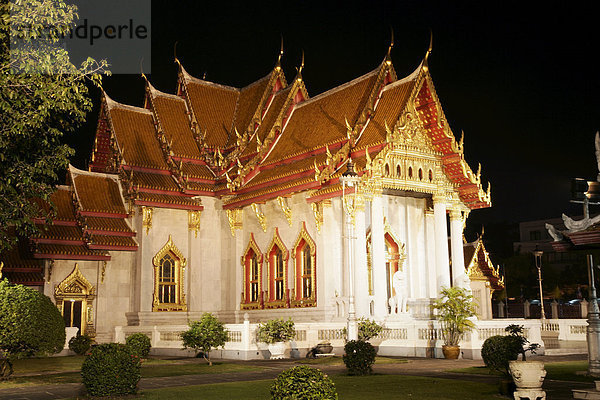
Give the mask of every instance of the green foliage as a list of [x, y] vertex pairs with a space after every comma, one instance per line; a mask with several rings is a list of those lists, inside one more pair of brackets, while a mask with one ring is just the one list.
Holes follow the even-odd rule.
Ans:
[[82, 380], [89, 395], [94, 396], [106, 396], [135, 394], [137, 391], [137, 385], [141, 377], [141, 363], [140, 359], [137, 355], [131, 354], [130, 349], [125, 345], [113, 343], [99, 345], [93, 348], [90, 355], [84, 360], [81, 371]]
[[48, 1], [38, 0], [0, 2], [0, 102], [0, 196], [0, 251], [12, 247], [16, 242], [13, 231], [25, 236], [38, 232], [33, 218], [52, 218], [52, 212], [33, 199], [48, 200], [58, 178], [58, 172], [65, 169], [74, 150], [61, 142], [63, 134], [73, 131], [85, 121], [86, 113], [92, 109], [86, 82], [98, 85], [107, 63], [104, 59], [99, 63], [89, 58], [77, 68], [70, 62], [68, 52], [60, 46], [59, 39], [73, 27], [77, 9], [61, 0]]
[[521, 350], [518, 340], [511, 336], [496, 335], [488, 338], [484, 342], [481, 351], [482, 358], [486, 366], [491, 370], [501, 372], [510, 378], [510, 374], [508, 369], [510, 360], [516, 360]]
[[126, 344], [129, 348], [132, 353], [133, 354], [137, 355], [142, 358], [146, 358], [150, 351], [151, 347], [151, 343], [150, 338], [146, 335], [142, 333], [134, 333], [126, 338]]
[[335, 386], [331, 379], [320, 370], [304, 366], [295, 366], [280, 373], [273, 384], [270, 389], [271, 395], [271, 399], [276, 400], [337, 400], [338, 396]]
[[377, 336], [383, 329], [383, 327], [373, 320], [370, 320], [363, 317], [358, 319], [358, 339], [361, 340], [366, 341], [372, 338]]
[[528, 350], [535, 354], [536, 349], [540, 346], [536, 343], [532, 343], [528, 347], [524, 347], [529, 341], [523, 335], [523, 326], [512, 324], [504, 328], [509, 334], [505, 336], [499, 335], [493, 336], [487, 339], [483, 344], [481, 352], [482, 357], [486, 366], [491, 370], [501, 372], [510, 378], [509, 366], [509, 362], [517, 359], [520, 353], [524, 361], [526, 358], [525, 354]]
[[437, 311], [437, 317], [440, 321], [442, 326], [442, 332], [444, 339], [444, 344], [454, 346], [458, 345], [464, 333], [471, 330], [474, 326], [473, 322], [468, 319], [475, 316], [475, 308], [473, 302], [473, 296], [469, 294], [464, 288], [458, 287], [453, 287], [449, 288], [442, 288], [440, 296], [431, 307]]
[[267, 321], [267, 322], [259, 324], [257, 332], [257, 337], [259, 341], [269, 344], [291, 340], [295, 335], [294, 323], [290, 317], [287, 321], [281, 318]]
[[369, 343], [361, 340], [356, 341], [352, 340], [347, 342], [344, 348], [345, 352], [343, 356], [343, 360], [349, 374], [352, 375], [367, 375], [372, 373], [372, 366], [375, 362], [376, 352], [375, 348]]
[[214, 316], [210, 313], [204, 313], [199, 321], [193, 321], [189, 324], [190, 329], [181, 334], [184, 348], [192, 348], [202, 352], [202, 356], [212, 365], [210, 358], [210, 351], [214, 348], [224, 346], [228, 339], [228, 333], [223, 324]]
[[12, 374], [12, 366], [11, 359], [56, 353], [63, 349], [65, 341], [65, 328], [63, 319], [57, 308], [48, 297], [37, 291], [21, 285], [11, 284], [5, 279], [0, 281], [0, 376]]
[[82, 355], [86, 354], [91, 347], [92, 343], [92, 338], [85, 334], [83, 335], [78, 334], [70, 339], [68, 345], [70, 350], [74, 351], [78, 355]]

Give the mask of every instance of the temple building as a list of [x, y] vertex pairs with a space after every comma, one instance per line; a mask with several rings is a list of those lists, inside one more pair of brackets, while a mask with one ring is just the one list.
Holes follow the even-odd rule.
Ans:
[[[182, 326], [210, 311], [227, 323], [255, 322], [277, 317], [292, 317], [297, 324], [345, 322], [349, 311], [381, 322], [431, 320], [430, 304], [443, 287], [455, 285], [471, 289], [480, 298], [481, 318], [491, 318], [490, 293], [503, 286], [481, 243], [465, 244], [463, 229], [470, 211], [491, 206], [490, 186], [482, 187], [480, 167], [475, 173], [464, 159], [463, 140], [457, 141], [442, 110], [428, 67], [429, 51], [411, 75], [398, 78], [389, 53], [371, 72], [311, 98], [302, 77], [303, 64], [289, 83], [278, 61], [267, 75], [240, 89], [190, 76], [179, 61], [176, 94], [160, 92], [146, 79], [144, 107], [120, 104], [104, 93], [89, 172], [69, 167], [67, 185], [58, 187], [51, 202], [56, 214], [52, 225], [39, 220], [42, 233], [2, 256], [4, 276], [13, 281], [38, 287], [55, 301], [69, 326], [76, 326], [101, 342], [113, 341], [117, 331], [130, 327]], [[355, 177], [349, 184], [341, 177], [345, 174]]]

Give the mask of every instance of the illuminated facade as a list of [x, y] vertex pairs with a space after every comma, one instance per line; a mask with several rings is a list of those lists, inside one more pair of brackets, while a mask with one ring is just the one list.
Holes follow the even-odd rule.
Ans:
[[[357, 316], [385, 321], [432, 319], [429, 306], [444, 285], [470, 286], [463, 248], [463, 227], [470, 211], [491, 206], [489, 188], [483, 189], [479, 170], [474, 173], [463, 157], [463, 140], [457, 141], [446, 120], [428, 69], [427, 56], [413, 73], [399, 80], [388, 54], [374, 70], [320, 95], [309, 97], [300, 69], [289, 83], [278, 62], [269, 74], [244, 88], [234, 88], [191, 77], [180, 63], [176, 94], [159, 92], [146, 80], [144, 108], [120, 104], [104, 93], [89, 172], [70, 168], [68, 185], [59, 187], [52, 200], [58, 213], [54, 223], [32, 240], [31, 259], [22, 251], [5, 258], [5, 275], [26, 282], [25, 273], [35, 272], [38, 280], [29, 280], [58, 302], [67, 299], [69, 294], [55, 292], [73, 271], [76, 261], [78, 273], [85, 277], [87, 330], [101, 341], [113, 341], [117, 327], [181, 325], [209, 310], [226, 322], [241, 322], [247, 312], [251, 322], [290, 316], [299, 323], [346, 321], [349, 302], [349, 272], [353, 273]], [[357, 186], [342, 189], [339, 178], [351, 157], [360, 180]], [[344, 237], [347, 220], [353, 225], [355, 237]], [[398, 306], [398, 298], [406, 298], [407, 312]], [[348, 241], [353, 240], [353, 253], [348, 255]]]

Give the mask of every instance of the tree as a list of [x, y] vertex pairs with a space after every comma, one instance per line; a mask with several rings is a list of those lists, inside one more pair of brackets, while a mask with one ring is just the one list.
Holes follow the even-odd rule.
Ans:
[[213, 362], [210, 359], [210, 351], [214, 348], [224, 346], [228, 339], [228, 333], [223, 324], [215, 316], [210, 313], [204, 313], [199, 321], [192, 321], [189, 325], [190, 329], [182, 333], [181, 336], [183, 343], [184, 349], [191, 348], [201, 352], [202, 356], [207, 360], [211, 367]]
[[13, 371], [12, 364], [12, 359], [56, 353], [63, 349], [65, 342], [65, 327], [63, 319], [59, 311], [49, 298], [41, 293], [25, 286], [12, 284], [5, 279], [0, 281], [0, 377], [6, 377], [11, 375]]
[[51, 211], [31, 199], [48, 200], [57, 182], [58, 172], [65, 169], [74, 150], [60, 141], [65, 133], [73, 131], [85, 121], [86, 113], [92, 109], [92, 103], [88, 96], [87, 82], [98, 85], [107, 64], [105, 60], [98, 63], [89, 57], [79, 68], [70, 63], [68, 52], [60, 46], [59, 40], [67, 34], [74, 25], [77, 10], [75, 6], [65, 4], [63, 0], [46, 1], [42, 0], [0, 2], [0, 251], [10, 248], [16, 243], [13, 231], [26, 236], [38, 232], [33, 219], [42, 218], [49, 220], [52, 216]]
[[468, 293], [465, 288], [457, 287], [443, 287], [440, 293], [440, 297], [433, 302], [432, 309], [437, 311], [437, 319], [440, 320], [442, 327], [442, 333], [445, 346], [457, 346], [465, 332], [469, 331], [474, 327], [474, 323], [468, 318], [475, 317], [475, 307], [473, 304], [473, 296]]

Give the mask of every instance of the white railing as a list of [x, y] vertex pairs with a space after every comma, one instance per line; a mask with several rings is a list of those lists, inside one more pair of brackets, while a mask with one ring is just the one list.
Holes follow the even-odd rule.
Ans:
[[[484, 341], [493, 335], [506, 335], [505, 327], [511, 324], [523, 325], [525, 335], [531, 343], [540, 343], [542, 349], [538, 354], [543, 354], [544, 343], [542, 338], [543, 332], [558, 334], [558, 341], [586, 341], [587, 321], [579, 319], [546, 320], [543, 325], [540, 320], [520, 319], [475, 320], [476, 328], [464, 337], [460, 344], [464, 358], [480, 358], [480, 350]], [[379, 347], [379, 354], [384, 355], [415, 356], [432, 356], [441, 357], [442, 338], [440, 324], [436, 321], [404, 319], [383, 321], [384, 330], [375, 338], [370, 341]], [[337, 352], [341, 352], [345, 343], [345, 322], [335, 323], [296, 323], [296, 337], [290, 342], [291, 350], [296, 352], [296, 356], [303, 356], [305, 352], [321, 342], [330, 342]], [[257, 324], [252, 324], [246, 321], [241, 324], [226, 324], [229, 339], [221, 353], [222, 357], [248, 359], [265, 357], [267, 346], [256, 339]], [[147, 334], [151, 339], [153, 348], [172, 349], [182, 349], [182, 343], [179, 334], [189, 328], [184, 325], [167, 325], [163, 326], [130, 326], [116, 327], [114, 340], [123, 343], [128, 335], [137, 332]]]

